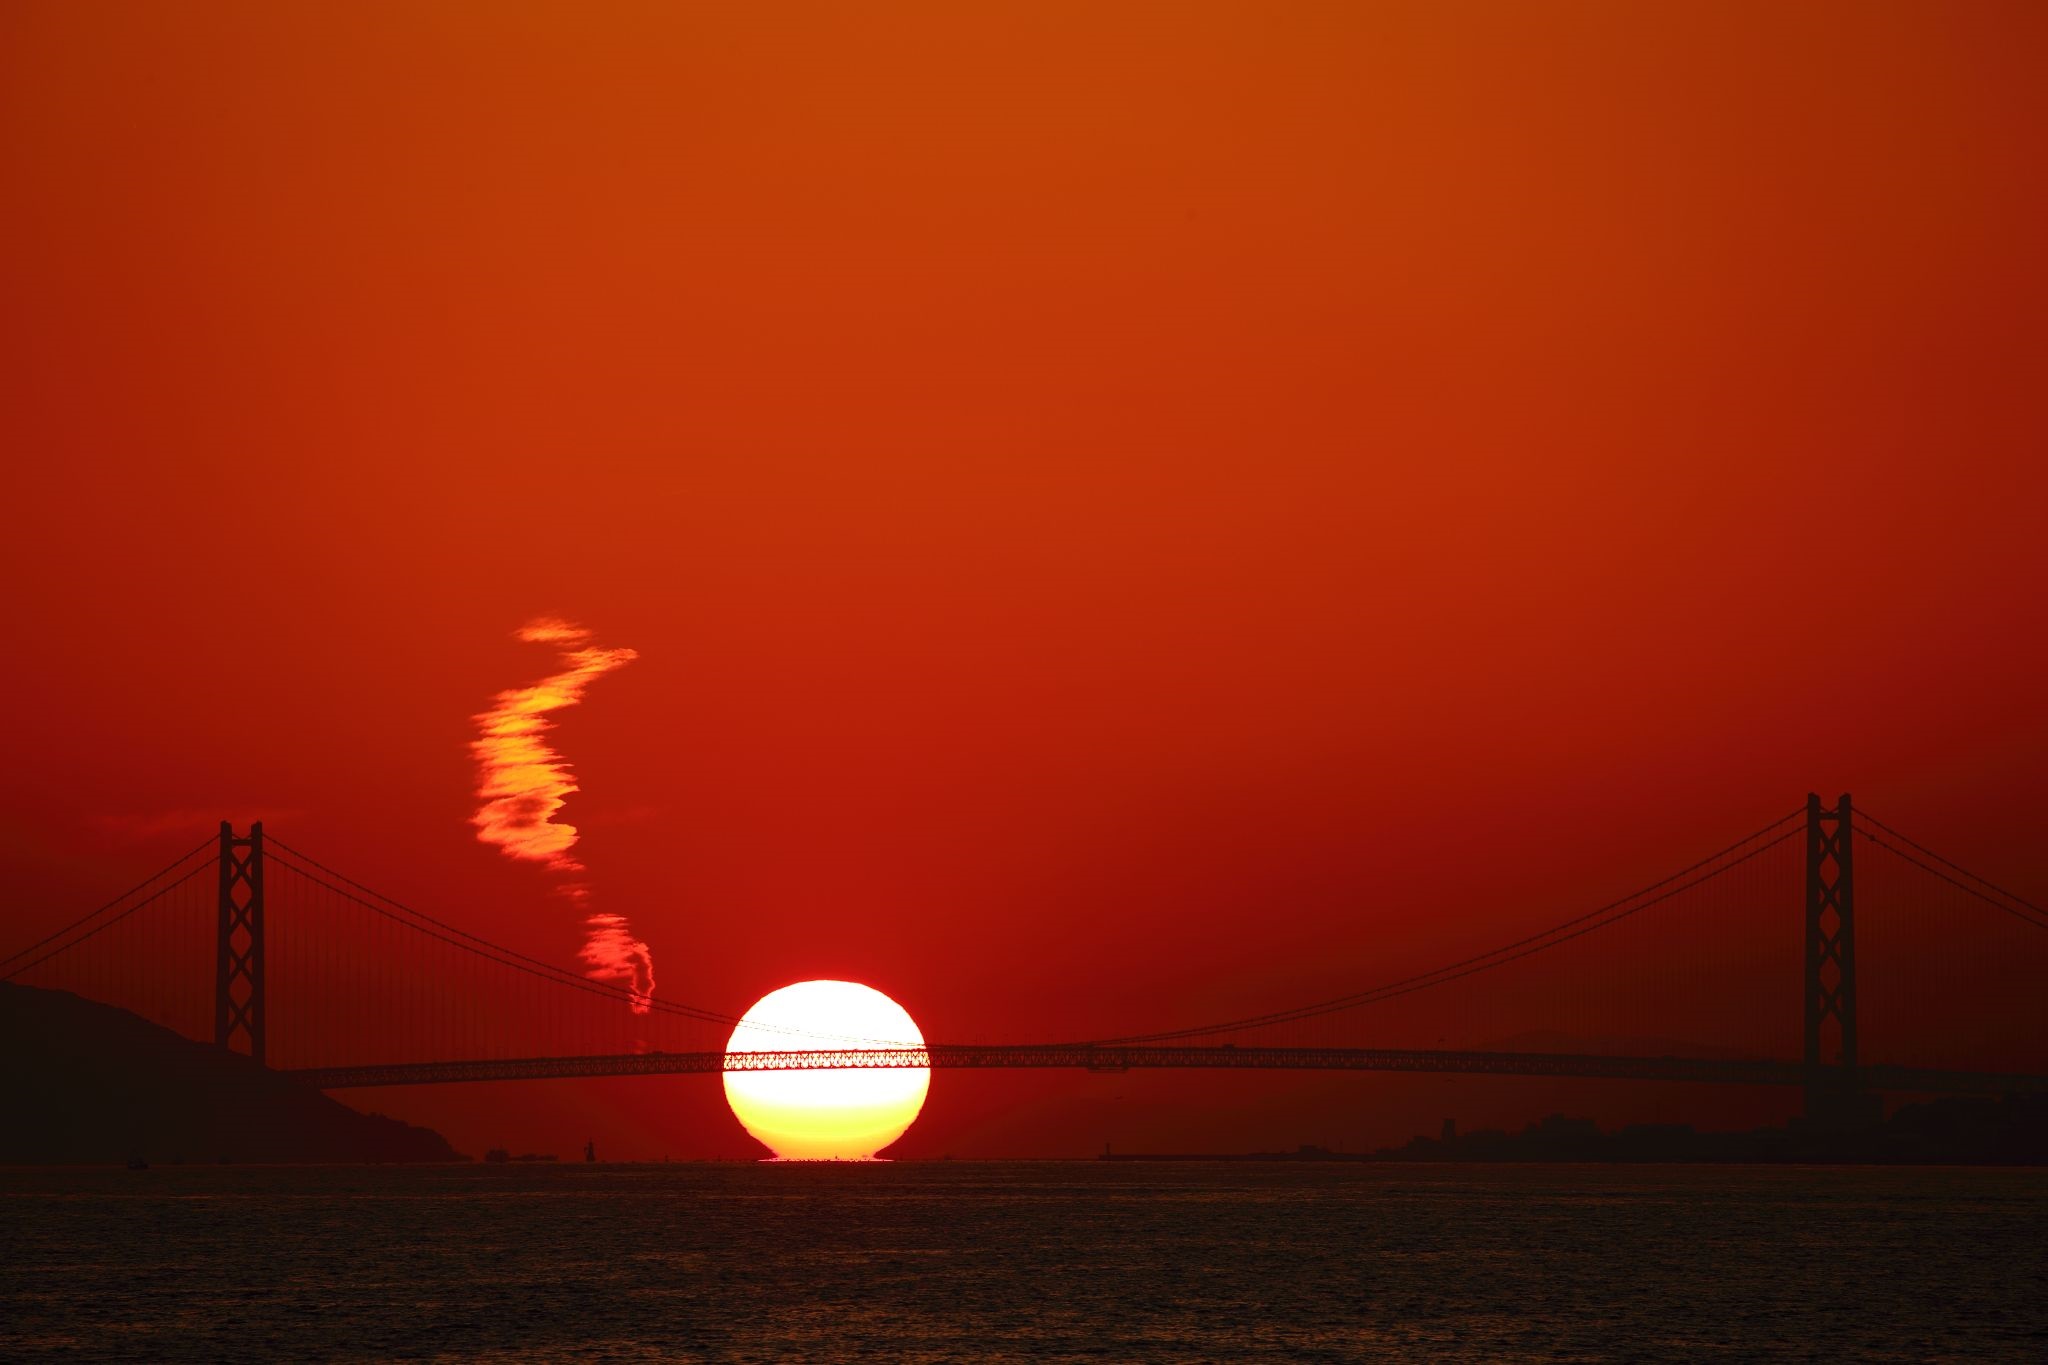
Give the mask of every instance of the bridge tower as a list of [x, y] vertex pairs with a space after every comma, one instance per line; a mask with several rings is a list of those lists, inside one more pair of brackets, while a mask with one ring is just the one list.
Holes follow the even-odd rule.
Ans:
[[1864, 1092], [1858, 1055], [1852, 802], [1845, 793], [1833, 809], [1824, 807], [1818, 795], [1809, 793], [1807, 808], [1807, 865], [1805, 911], [1804, 1059], [1807, 1074], [1806, 1112], [1809, 1120], [1834, 1125], [1853, 1125], [1875, 1118], [1875, 1097]]
[[248, 837], [237, 838], [229, 821], [220, 825], [216, 999], [216, 1044], [230, 1050], [238, 1033], [246, 1039], [249, 1056], [261, 1065], [265, 1059], [265, 993], [263, 836], [261, 821], [252, 823]]

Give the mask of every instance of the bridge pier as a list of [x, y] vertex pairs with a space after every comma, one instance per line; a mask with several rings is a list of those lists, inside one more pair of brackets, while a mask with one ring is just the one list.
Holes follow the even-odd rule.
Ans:
[[259, 1064], [265, 1062], [266, 1040], [263, 834], [261, 821], [252, 824], [248, 838], [236, 838], [230, 822], [222, 821], [219, 834], [216, 993], [216, 1044], [230, 1050], [238, 1033], [247, 1041], [249, 1055]]

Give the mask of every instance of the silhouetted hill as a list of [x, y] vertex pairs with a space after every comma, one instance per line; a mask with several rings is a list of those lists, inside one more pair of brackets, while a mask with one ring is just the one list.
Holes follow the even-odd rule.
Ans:
[[365, 1115], [241, 1056], [192, 1042], [129, 1012], [64, 993], [0, 982], [0, 1163], [104, 1163], [140, 1157], [151, 1162], [405, 1162], [462, 1160], [438, 1133], [379, 1115]]

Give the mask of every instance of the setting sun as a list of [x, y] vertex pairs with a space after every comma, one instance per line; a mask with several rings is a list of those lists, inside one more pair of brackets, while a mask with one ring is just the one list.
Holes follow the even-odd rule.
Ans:
[[814, 980], [783, 987], [762, 998], [747, 1012], [728, 1040], [724, 1087], [730, 1107], [748, 1132], [784, 1160], [867, 1160], [898, 1139], [918, 1116], [929, 1088], [929, 1066], [792, 1070], [731, 1070], [734, 1054], [825, 1049], [924, 1048], [924, 1039], [908, 1012], [882, 992], [854, 982]]

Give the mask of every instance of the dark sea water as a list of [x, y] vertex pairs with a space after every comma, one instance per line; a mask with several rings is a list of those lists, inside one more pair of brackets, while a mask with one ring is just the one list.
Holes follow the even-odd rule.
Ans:
[[2048, 1360], [2048, 1172], [1947, 1169], [1522, 1167], [1080, 1163], [895, 1163], [831, 1168], [751, 1165], [0, 1170], [0, 1359], [578, 1358], [583, 1359], [1018, 1359], [1689, 1358]]

